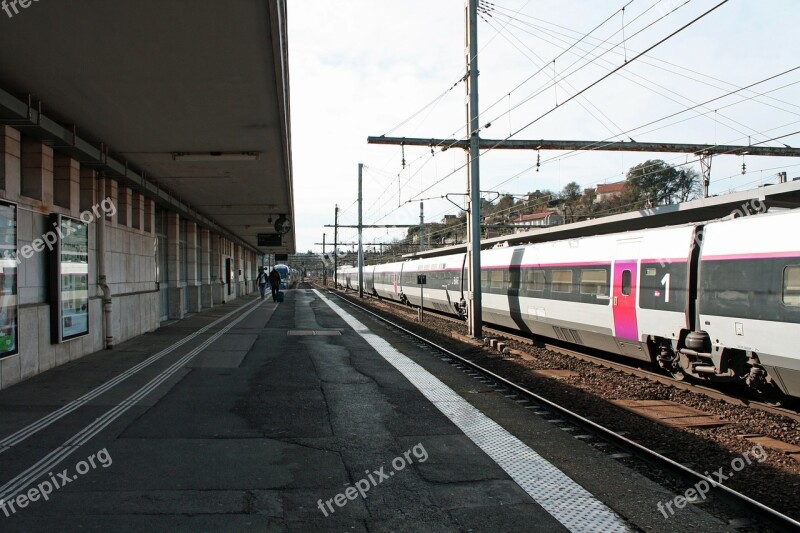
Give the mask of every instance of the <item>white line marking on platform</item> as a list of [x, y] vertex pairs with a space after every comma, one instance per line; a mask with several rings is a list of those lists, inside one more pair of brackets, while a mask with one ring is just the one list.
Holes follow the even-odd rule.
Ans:
[[315, 290], [316, 294], [328, 305], [372, 347], [401, 373], [469, 438], [500, 466], [507, 474], [541, 506], [570, 531], [624, 532], [629, 530], [622, 518], [586, 490], [525, 444], [465, 400], [441, 381], [395, 348], [321, 293]]
[[256, 300], [239, 307], [211, 323], [178, 341], [136, 365], [118, 376], [86, 394], [78, 398], [12, 434], [0, 440], [0, 453], [4, 452], [57, 421], [136, 374], [142, 370], [208, 330], [258, 301]]
[[237, 324], [259, 308], [255, 306], [242, 314], [212, 336], [173, 364], [116, 406], [88, 425], [35, 464], [9, 481], [0, 488], [0, 502], [18, 495], [32, 483], [66, 458], [95, 436], [184, 367], [195, 357]]

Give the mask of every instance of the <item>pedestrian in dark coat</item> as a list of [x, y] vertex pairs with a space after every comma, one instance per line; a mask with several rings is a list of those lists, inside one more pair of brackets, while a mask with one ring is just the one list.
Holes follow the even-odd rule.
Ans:
[[269, 281], [272, 291], [272, 295], [273, 301], [277, 301], [279, 289], [281, 281], [281, 277], [279, 272], [273, 268], [269, 275]]
[[266, 267], [262, 267], [262, 269], [258, 276], [257, 281], [262, 301], [264, 298], [265, 300], [267, 287], [269, 284], [269, 275]]

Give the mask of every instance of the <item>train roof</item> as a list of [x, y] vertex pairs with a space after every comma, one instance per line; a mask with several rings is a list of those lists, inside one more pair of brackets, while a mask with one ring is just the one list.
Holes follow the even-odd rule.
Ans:
[[[664, 206], [573, 223], [481, 240], [481, 249], [488, 249], [501, 245], [514, 246], [559, 240], [694, 223], [704, 222], [726, 217], [737, 210], [742, 211], [747, 209], [760, 210], [774, 208], [787, 208], [792, 209], [800, 207], [800, 180], [759, 188], [677, 204]], [[461, 244], [404, 255], [403, 259], [421, 259], [466, 252], [466, 244]]]

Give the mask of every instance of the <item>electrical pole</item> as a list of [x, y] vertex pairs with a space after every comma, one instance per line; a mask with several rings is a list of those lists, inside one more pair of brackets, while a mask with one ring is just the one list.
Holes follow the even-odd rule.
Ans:
[[363, 164], [359, 162], [358, 167], [358, 270], [359, 292], [359, 298], [363, 298], [363, 294], [364, 278], [363, 274], [364, 264], [363, 243], [362, 236], [363, 232], [362, 219], [362, 182]]
[[326, 234], [323, 232], [322, 254], [323, 252], [323, 285], [327, 287], [327, 276], [328, 266], [327, 259], [325, 254], [326, 250]]
[[334, 278], [334, 290], [337, 286], [338, 255], [338, 213], [339, 211], [338, 204], [336, 204], [335, 209], [335, 219], [334, 246], [334, 270], [333, 274]]
[[424, 241], [425, 237], [424, 218], [424, 203], [420, 201], [420, 221], [419, 244], [419, 251], [421, 252], [425, 250]]
[[467, 42], [466, 63], [468, 70], [468, 81], [467, 86], [468, 100], [467, 111], [468, 117], [467, 132], [470, 143], [468, 161], [468, 197], [471, 205], [468, 211], [468, 227], [467, 252], [469, 264], [468, 303], [469, 335], [474, 338], [482, 338], [482, 312], [480, 244], [480, 226], [481, 220], [479, 159], [480, 153], [478, 93], [478, 85], [477, 8], [478, 0], [468, 0], [466, 22], [466, 38]]

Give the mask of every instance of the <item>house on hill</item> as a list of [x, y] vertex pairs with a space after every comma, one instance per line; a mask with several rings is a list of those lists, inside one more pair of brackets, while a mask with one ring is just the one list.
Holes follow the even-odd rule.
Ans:
[[606, 184], [598, 184], [595, 192], [596, 196], [593, 203], [601, 203], [609, 200], [613, 198], [617, 198], [622, 196], [624, 192], [626, 183], [625, 181]]
[[510, 222], [515, 226], [515, 232], [520, 233], [536, 228], [544, 228], [564, 224], [564, 217], [556, 211], [546, 211], [535, 213], [522, 215]]

